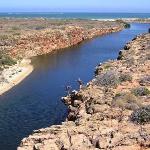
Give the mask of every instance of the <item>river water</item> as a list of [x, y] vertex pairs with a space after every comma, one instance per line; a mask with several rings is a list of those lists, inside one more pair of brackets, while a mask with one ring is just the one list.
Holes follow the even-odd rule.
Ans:
[[85, 41], [80, 44], [57, 52], [53, 54], [40, 56], [33, 58], [32, 62], [35, 68], [32, 74], [28, 76], [25, 80], [5, 94], [0, 97], [0, 150], [16, 150], [17, 145], [19, 144], [22, 138], [27, 136], [32, 133], [33, 130], [49, 126], [55, 124], [60, 124], [60, 122], [65, 120], [67, 113], [67, 109], [65, 105], [61, 102], [60, 98], [65, 95], [65, 86], [70, 84], [73, 88], [78, 89], [78, 85], [76, 81], [79, 77], [86, 83], [91, 80], [94, 74], [94, 68], [98, 63], [117, 58], [119, 50], [123, 48], [125, 44], [138, 34], [148, 32], [148, 28], [150, 27], [150, 24], [132, 24], [131, 28], [122, 30], [124, 31], [111, 34]]

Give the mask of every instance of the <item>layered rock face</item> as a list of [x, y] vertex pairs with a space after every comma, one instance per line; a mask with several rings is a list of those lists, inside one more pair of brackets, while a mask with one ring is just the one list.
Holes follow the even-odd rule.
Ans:
[[34, 131], [34, 133], [27, 138], [24, 138], [17, 150], [96, 150], [100, 149], [123, 150], [146, 150], [150, 149], [150, 78], [150, 34], [145, 34], [135, 38], [129, 43], [119, 53], [118, 60], [110, 61], [96, 67], [95, 78], [85, 86], [83, 84], [79, 92], [75, 91], [71, 92], [68, 96], [63, 98], [63, 99], [69, 110], [67, 120], [60, 125], [56, 125], [46, 128]]
[[5, 53], [7, 53], [14, 58], [28, 58], [30, 57], [44, 54], [49, 53], [58, 49], [60, 50], [67, 47], [78, 44], [84, 40], [92, 38], [95, 36], [106, 34], [119, 31], [123, 29], [125, 25], [125, 22], [109, 21], [103, 21], [81, 20], [59, 20], [37, 19], [0, 19], [0, 52]]
[[74, 19], [64, 20], [46, 19], [42, 18], [30, 19], [24, 19], [18, 18], [20, 19], [10, 18], [1, 18], [0, 21], [0, 55], [5, 56], [12, 56], [10, 57], [14, 59], [30, 58], [30, 57], [44, 54], [54, 52], [57, 50], [61, 50], [61, 49], [75, 45], [81, 42], [86, 39], [92, 38], [92, 37], [122, 30], [125, 27], [126, 23], [122, 21], [123, 22], [113, 21], [101, 21]]
[[70, 46], [75, 45], [81, 42], [86, 39], [92, 38], [95, 36], [106, 34], [119, 31], [123, 29], [123, 26], [120, 25], [120, 26], [104, 28], [97, 28], [99, 29], [93, 28], [88, 30], [82, 27], [76, 26], [67, 26], [63, 29], [47, 29], [40, 31], [29, 33], [21, 36], [19, 40], [16, 43], [11, 49], [10, 52], [11, 56], [16, 57], [22, 57], [20, 58], [29, 57], [40, 55], [52, 52], [53, 51], [59, 49], [59, 50]]

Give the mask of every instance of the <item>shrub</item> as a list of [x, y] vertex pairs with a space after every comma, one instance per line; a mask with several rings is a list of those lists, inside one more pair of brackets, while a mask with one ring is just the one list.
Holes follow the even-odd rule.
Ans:
[[2, 35], [0, 35], [0, 40], [5, 40], [9, 38], [9, 36], [4, 34]]
[[91, 29], [94, 28], [94, 25], [86, 25], [87, 29]]
[[124, 50], [129, 50], [130, 48], [130, 46], [129, 45], [125, 45], [124, 48]]
[[132, 76], [129, 74], [121, 74], [119, 78], [120, 80], [120, 82], [132, 81]]
[[96, 79], [95, 84], [99, 86], [103, 86], [107, 87], [116, 86], [119, 84], [119, 77], [118, 72], [117, 72], [113, 70], [114, 71], [110, 70], [105, 73], [96, 77]]
[[148, 75], [144, 77], [140, 80], [140, 85], [148, 85], [149, 87], [150, 83], [150, 75]]
[[134, 111], [131, 115], [130, 117], [132, 122], [133, 121], [135, 123], [141, 124], [150, 123], [150, 105], [146, 106], [145, 106]]
[[22, 34], [18, 32], [17, 32], [13, 33], [14, 36], [18, 36]]
[[[132, 76], [129, 74], [122, 74], [118, 75], [120, 74], [116, 71], [114, 70], [107, 70], [109, 71], [105, 71], [107, 72], [96, 77], [96, 79], [95, 84], [99, 86], [103, 86], [108, 87], [115, 86], [113, 87], [117, 86], [120, 82], [131, 81], [132, 81]], [[106, 67], [104, 65], [104, 68], [108, 68], [110, 67], [110, 65], [106, 65]]]
[[150, 91], [145, 87], [139, 87], [134, 89], [133, 88], [132, 93], [136, 96], [142, 96], [149, 95], [150, 93]]
[[103, 68], [106, 70], [107, 70], [112, 67], [111, 64], [104, 64]]
[[124, 28], [130, 28], [131, 25], [128, 23], [127, 23], [124, 21], [120, 19], [116, 20], [118, 23], [122, 23], [124, 26]]
[[10, 66], [16, 64], [16, 61], [14, 60], [9, 56], [5, 54], [2, 54], [1, 52], [0, 57], [0, 66], [9, 65]]
[[117, 60], [122, 60], [123, 58], [123, 51], [119, 51], [119, 54]]
[[127, 109], [134, 110], [140, 107], [141, 105], [140, 101], [138, 100], [136, 96], [131, 93], [120, 93], [116, 94], [116, 95], [112, 101], [112, 106], [117, 107], [119, 107], [123, 109]]
[[97, 67], [96, 66], [94, 73], [96, 76], [97, 76], [99, 72], [99, 68]]
[[40, 25], [38, 26], [37, 27], [36, 25], [35, 30], [41, 30], [46, 28], [46, 26]]
[[132, 26], [130, 24], [126, 23], [124, 25], [125, 28], [130, 28]]
[[20, 28], [15, 26], [14, 27], [13, 25], [12, 30], [20, 30]]

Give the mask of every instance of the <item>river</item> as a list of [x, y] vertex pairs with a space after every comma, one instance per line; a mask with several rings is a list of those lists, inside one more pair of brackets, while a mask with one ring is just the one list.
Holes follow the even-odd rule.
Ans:
[[67, 115], [67, 109], [65, 105], [61, 102], [60, 98], [65, 95], [66, 95], [65, 88], [66, 85], [71, 85], [73, 89], [78, 89], [77, 79], [80, 78], [86, 83], [93, 78], [94, 74], [94, 68], [98, 63], [117, 58], [119, 50], [123, 48], [125, 44], [138, 34], [148, 32], [148, 28], [150, 27], [150, 24], [131, 24], [131, 28], [122, 30], [123, 31], [99, 37], [89, 40], [83, 42], [77, 45], [57, 52], [52, 54], [35, 57], [32, 59], [32, 63], [35, 69], [25, 80], [15, 87], [0, 97], [0, 150], [16, 150], [17, 145], [19, 144], [22, 138], [27, 136], [32, 133], [33, 130], [49, 126], [55, 124], [59, 124], [64, 121]]

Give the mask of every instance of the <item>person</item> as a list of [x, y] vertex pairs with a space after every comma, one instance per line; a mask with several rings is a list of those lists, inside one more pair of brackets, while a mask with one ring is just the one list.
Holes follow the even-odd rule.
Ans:
[[77, 81], [79, 83], [79, 87], [81, 90], [83, 83], [83, 82], [79, 77]]
[[70, 86], [66, 86], [66, 89], [68, 96], [71, 92], [71, 88], [73, 88], [69, 85]]

